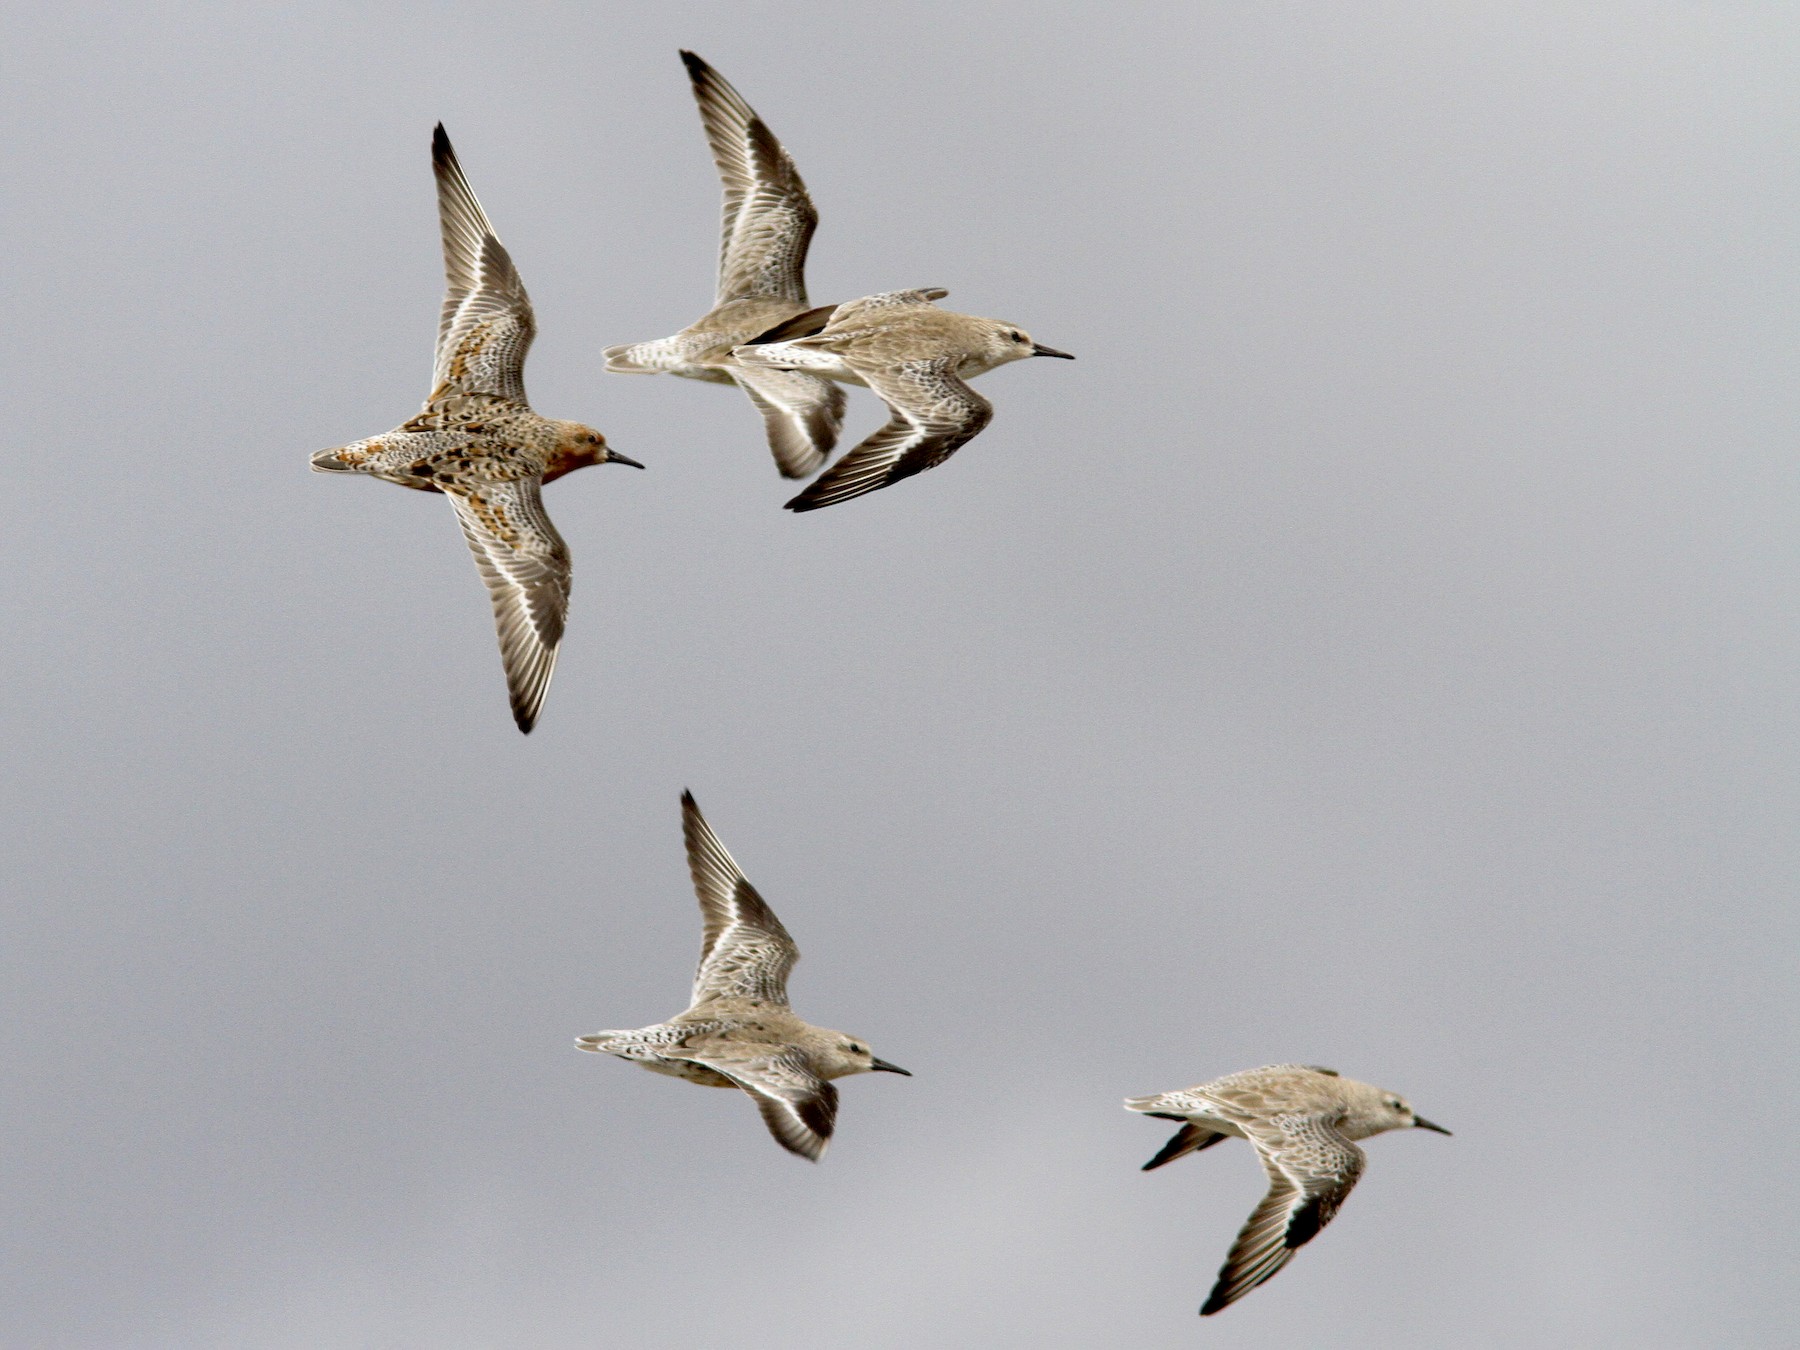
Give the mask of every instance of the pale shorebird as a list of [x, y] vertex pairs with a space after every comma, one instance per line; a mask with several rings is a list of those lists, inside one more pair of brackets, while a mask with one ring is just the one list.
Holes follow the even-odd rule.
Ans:
[[800, 316], [751, 345], [737, 347], [732, 355], [741, 369], [803, 371], [872, 389], [889, 407], [890, 420], [785, 506], [801, 512], [841, 502], [884, 487], [938, 465], [988, 425], [993, 406], [964, 382], [1004, 363], [1035, 356], [1074, 358], [1068, 353], [1041, 345], [1020, 329], [1004, 322], [946, 311], [931, 303], [949, 292], [935, 288], [890, 292], [840, 304], [818, 323]]
[[754, 1100], [776, 1141], [795, 1154], [817, 1162], [831, 1138], [837, 1109], [837, 1091], [829, 1080], [861, 1072], [882, 1071], [911, 1076], [907, 1071], [873, 1056], [865, 1043], [844, 1033], [808, 1025], [790, 1010], [785, 982], [799, 955], [793, 940], [706, 823], [691, 793], [682, 794], [683, 827], [689, 866], [703, 916], [703, 944], [689, 1008], [665, 1023], [634, 1030], [603, 1031], [576, 1039], [577, 1048], [623, 1057], [651, 1070], [707, 1086], [741, 1089]]
[[317, 471], [363, 473], [407, 487], [447, 494], [491, 596], [515, 722], [523, 733], [532, 730], [547, 689], [564, 629], [571, 575], [570, 551], [545, 512], [539, 487], [577, 468], [610, 462], [644, 466], [608, 448], [601, 433], [580, 423], [542, 418], [529, 407], [523, 384], [523, 362], [535, 332], [534, 314], [521, 279], [465, 178], [441, 123], [434, 132], [433, 151], [447, 282], [435, 358], [434, 387], [420, 414], [389, 433], [314, 454], [311, 463]]
[[719, 74], [692, 51], [680, 54], [687, 68], [710, 148], [723, 184], [722, 237], [716, 299], [709, 313], [673, 337], [605, 349], [606, 370], [621, 373], [666, 373], [741, 387], [763, 415], [768, 442], [783, 476], [804, 478], [819, 468], [836, 443], [844, 413], [844, 393], [828, 381], [797, 371], [740, 368], [731, 358], [731, 351], [809, 310], [802, 269], [818, 215], [790, 156], [753, 110]]
[[1420, 1128], [1448, 1135], [1450, 1131], [1418, 1116], [1404, 1099], [1376, 1087], [1341, 1077], [1332, 1069], [1292, 1064], [1281, 1064], [1235, 1073], [1197, 1086], [1126, 1101], [1125, 1108], [1160, 1118], [1184, 1121], [1182, 1127], [1142, 1169], [1148, 1171], [1231, 1136], [1246, 1138], [1255, 1148], [1270, 1178], [1270, 1189], [1239, 1234], [1200, 1314], [1216, 1313], [1274, 1275], [1333, 1218], [1360, 1175], [1366, 1158], [1354, 1142], [1392, 1129]]

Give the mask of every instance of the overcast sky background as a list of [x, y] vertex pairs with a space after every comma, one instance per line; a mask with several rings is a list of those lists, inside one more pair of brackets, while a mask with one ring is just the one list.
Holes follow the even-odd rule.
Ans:
[[[0, 70], [8, 358], [3, 965], [5, 1340], [15, 1346], [249, 1350], [627, 1347], [1773, 1347], [1793, 1344], [1795, 901], [1800, 803], [1799, 11], [1770, 4], [1180, 4], [11, 6]], [[986, 376], [993, 426], [942, 468], [861, 501], [796, 518], [744, 398], [712, 385], [602, 374], [602, 347], [675, 332], [711, 299], [719, 190], [675, 49], [716, 63], [791, 149], [823, 214], [809, 277], [816, 303], [922, 284], [1079, 356]], [[513, 730], [485, 596], [443, 501], [307, 472], [309, 453], [397, 425], [425, 396], [442, 281], [428, 145], [440, 117], [537, 303], [529, 388], [540, 412], [592, 422], [649, 470], [593, 469], [546, 493], [576, 561], [570, 632], [538, 731]], [[682, 1008], [700, 935], [677, 820], [684, 785], [800, 942], [796, 1007], [917, 1074], [848, 1079], [834, 1148], [816, 1169], [779, 1151], [747, 1102], [573, 1051], [575, 1034], [654, 1022]], [[1457, 1135], [1384, 1135], [1340, 1219], [1272, 1284], [1205, 1324], [1194, 1313], [1264, 1178], [1240, 1143], [1140, 1176], [1166, 1127], [1121, 1112], [1119, 1099], [1296, 1058], [1399, 1090]], [[882, 420], [855, 390], [846, 445]]]

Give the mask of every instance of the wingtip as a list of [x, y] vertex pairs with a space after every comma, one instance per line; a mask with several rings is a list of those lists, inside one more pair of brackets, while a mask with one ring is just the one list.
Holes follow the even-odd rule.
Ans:
[[1204, 1317], [1214, 1315], [1228, 1306], [1235, 1300], [1225, 1278], [1221, 1275], [1209, 1293], [1208, 1297], [1199, 1310], [1199, 1315]]
[[684, 808], [697, 811], [698, 809], [697, 802], [691, 790], [684, 788], [681, 797], [681, 802]]

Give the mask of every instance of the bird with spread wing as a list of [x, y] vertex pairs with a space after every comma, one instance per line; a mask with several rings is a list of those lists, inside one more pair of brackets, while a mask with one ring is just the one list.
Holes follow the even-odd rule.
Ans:
[[816, 1162], [822, 1156], [833, 1133], [839, 1098], [832, 1079], [869, 1071], [911, 1074], [873, 1055], [866, 1043], [847, 1034], [807, 1024], [790, 1009], [785, 982], [799, 956], [796, 944], [706, 823], [691, 793], [682, 794], [683, 828], [690, 871], [703, 916], [703, 944], [688, 1009], [663, 1023], [639, 1029], [603, 1031], [576, 1039], [578, 1049], [620, 1057], [653, 1071], [707, 1086], [740, 1089], [754, 1101], [776, 1141], [790, 1152]]
[[803, 372], [740, 366], [731, 351], [809, 311], [802, 269], [819, 218], [790, 155], [739, 93], [699, 56], [681, 51], [723, 189], [722, 233], [716, 297], [710, 312], [669, 338], [606, 348], [606, 370], [630, 374], [666, 373], [709, 382], [739, 385], [763, 416], [768, 443], [782, 476], [803, 479], [817, 470], [835, 446], [845, 410], [844, 392], [831, 382]]
[[887, 404], [890, 420], [785, 505], [790, 511], [809, 511], [862, 496], [937, 466], [983, 430], [992, 418], [992, 405], [965, 382], [1005, 363], [1036, 356], [1074, 359], [1067, 353], [1037, 343], [1016, 325], [941, 309], [934, 302], [948, 294], [941, 287], [882, 293], [798, 318], [732, 353], [740, 368], [754, 371], [803, 373], [869, 388]]
[[602, 433], [580, 423], [543, 418], [529, 407], [523, 385], [523, 363], [536, 329], [532, 308], [519, 274], [466, 180], [442, 125], [434, 132], [433, 151], [447, 283], [437, 342], [433, 388], [420, 413], [391, 432], [312, 455], [312, 467], [320, 472], [357, 473], [448, 496], [491, 597], [515, 723], [525, 733], [536, 724], [565, 627], [571, 576], [570, 551], [544, 509], [540, 486], [577, 468], [611, 462], [644, 467], [608, 447]]
[[1361, 1175], [1366, 1157], [1355, 1142], [1392, 1129], [1420, 1128], [1448, 1135], [1449, 1131], [1417, 1115], [1403, 1098], [1371, 1085], [1342, 1078], [1335, 1070], [1298, 1064], [1281, 1064], [1235, 1073], [1192, 1087], [1125, 1101], [1126, 1109], [1183, 1123], [1181, 1128], [1142, 1169], [1149, 1171], [1235, 1135], [1252, 1143], [1271, 1181], [1269, 1190], [1239, 1234], [1200, 1313], [1215, 1314], [1276, 1274], [1333, 1218]]

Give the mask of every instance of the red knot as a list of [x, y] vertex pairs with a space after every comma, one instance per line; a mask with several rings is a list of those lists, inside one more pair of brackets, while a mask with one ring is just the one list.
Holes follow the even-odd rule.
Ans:
[[1360, 1176], [1366, 1157], [1354, 1142], [1392, 1129], [1421, 1128], [1449, 1135], [1448, 1130], [1422, 1118], [1399, 1096], [1317, 1066], [1279, 1064], [1228, 1075], [1204, 1084], [1147, 1097], [1126, 1099], [1126, 1109], [1182, 1122], [1182, 1127], [1142, 1170], [1150, 1170], [1235, 1135], [1252, 1143], [1270, 1179], [1270, 1189], [1240, 1232], [1200, 1313], [1204, 1316], [1220, 1311], [1281, 1270], [1299, 1249], [1329, 1223]]
[[358, 473], [449, 497], [492, 601], [514, 719], [522, 733], [531, 731], [542, 705], [565, 626], [571, 575], [570, 551], [543, 508], [541, 485], [577, 468], [610, 462], [644, 466], [608, 448], [602, 433], [580, 423], [543, 418], [528, 406], [522, 365], [536, 329], [532, 308], [519, 274], [474, 195], [441, 124], [434, 131], [433, 150], [447, 282], [436, 352], [433, 390], [419, 414], [391, 432], [312, 455], [312, 467], [317, 471]]
[[888, 405], [890, 420], [785, 506], [792, 511], [807, 511], [855, 498], [937, 466], [985, 428], [992, 417], [992, 405], [964, 382], [1000, 365], [1036, 355], [1072, 359], [1070, 354], [1036, 343], [1023, 330], [1004, 322], [942, 310], [933, 303], [948, 293], [934, 288], [890, 292], [853, 301], [799, 318], [732, 353], [741, 368], [802, 371], [870, 388]]
[[844, 413], [844, 393], [829, 381], [798, 371], [743, 368], [731, 359], [732, 351], [809, 310], [802, 269], [818, 216], [790, 155], [736, 90], [696, 54], [681, 51], [723, 189], [722, 234], [716, 298], [710, 312], [672, 337], [605, 349], [606, 369], [620, 373], [664, 373], [741, 387], [764, 417], [767, 438], [780, 472], [791, 479], [809, 476], [820, 467], [836, 443]]
[[639, 1029], [603, 1031], [576, 1039], [577, 1048], [622, 1057], [648, 1069], [707, 1086], [740, 1089], [754, 1100], [776, 1141], [791, 1152], [817, 1162], [833, 1134], [838, 1098], [832, 1079], [863, 1072], [910, 1073], [873, 1055], [864, 1042], [845, 1033], [809, 1025], [790, 1010], [785, 981], [799, 957], [795, 943], [704, 820], [691, 793], [682, 794], [684, 836], [690, 869], [703, 916], [703, 944], [688, 1009], [663, 1023]]

